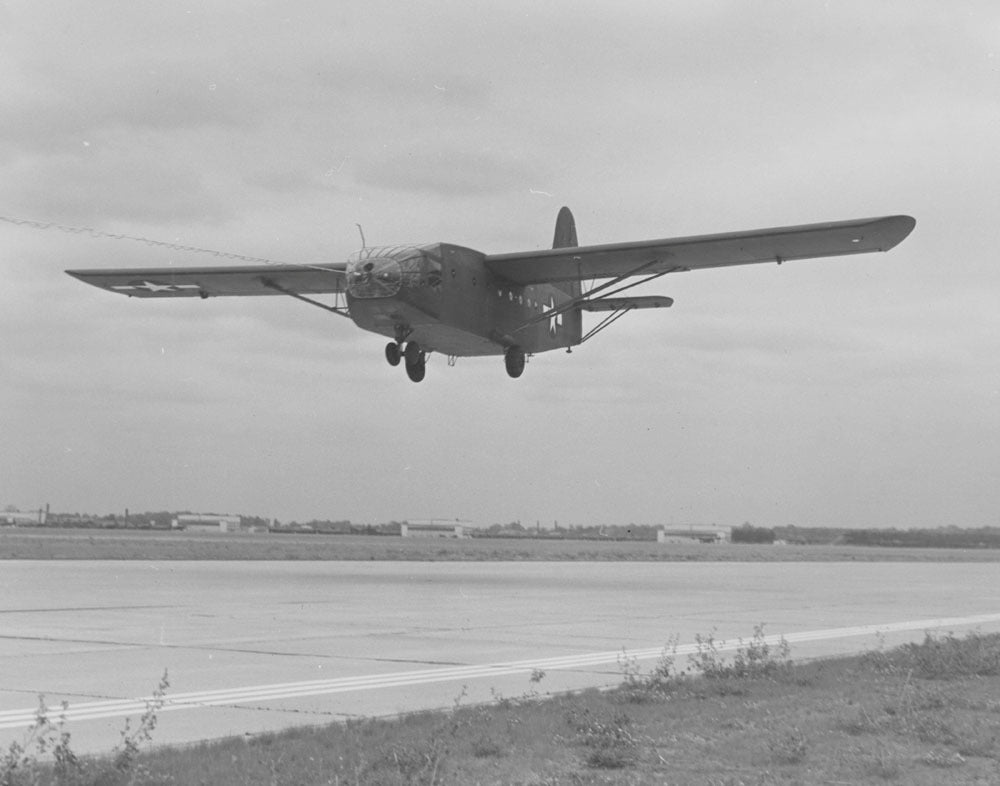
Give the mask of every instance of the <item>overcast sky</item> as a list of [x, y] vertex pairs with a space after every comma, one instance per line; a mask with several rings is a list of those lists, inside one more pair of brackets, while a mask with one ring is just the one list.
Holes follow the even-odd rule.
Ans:
[[494, 253], [547, 247], [560, 205], [573, 208], [582, 245], [905, 213], [918, 219], [915, 233], [891, 253], [665, 276], [643, 291], [675, 297], [673, 309], [630, 315], [580, 349], [536, 355], [519, 381], [507, 378], [501, 358], [430, 360], [426, 380], [417, 386], [383, 360], [384, 339], [289, 298], [139, 301], [98, 291], [63, 274], [65, 268], [219, 264], [218, 260], [135, 243], [0, 224], [0, 503], [59, 511], [190, 510], [365, 522], [442, 517], [498, 522], [860, 526], [1000, 525], [1000, 143], [1000, 9], [995, 2], [501, 2], [109, 2], [90, 4], [16, 0], [0, 3], [0, 213], [292, 262], [342, 261], [361, 244], [354, 222], [362, 223], [369, 244], [448, 241]]

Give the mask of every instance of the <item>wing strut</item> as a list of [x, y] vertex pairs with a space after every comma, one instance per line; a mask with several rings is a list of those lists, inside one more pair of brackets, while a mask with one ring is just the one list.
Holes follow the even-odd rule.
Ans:
[[[604, 300], [639, 285], [647, 283], [669, 273], [677, 272], [683, 269], [678, 267], [651, 274], [639, 280], [605, 293], [599, 298], [592, 297], [597, 293], [619, 284], [627, 278], [637, 275], [660, 261], [654, 258], [622, 275], [613, 278], [598, 286], [567, 301], [556, 308], [544, 312], [540, 315], [529, 320], [517, 327], [511, 332], [517, 332], [540, 322], [560, 315], [576, 308], [586, 308], [588, 303], [599, 303]], [[615, 321], [616, 317], [601, 323], [611, 321]]]
[[629, 306], [614, 311], [606, 317], [596, 326], [583, 336], [581, 338], [579, 343], [581, 345], [635, 308], [635, 306]]
[[605, 311], [612, 312], [595, 327], [582, 337], [579, 343], [584, 343], [630, 311], [638, 309], [650, 309], [667, 308], [673, 305], [673, 299], [665, 296], [628, 296], [626, 297], [604, 297], [585, 302], [579, 305], [579, 310], [594, 311]]
[[286, 288], [267, 278], [261, 278], [261, 284], [264, 286], [296, 299], [343, 317], [350, 318], [348, 306], [339, 304], [341, 296], [340, 292], [334, 293], [335, 301], [334, 305], [329, 305], [305, 296], [292, 290]]

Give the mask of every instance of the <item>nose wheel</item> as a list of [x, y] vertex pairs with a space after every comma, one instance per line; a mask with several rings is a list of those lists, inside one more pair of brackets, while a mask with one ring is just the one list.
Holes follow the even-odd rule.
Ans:
[[389, 342], [385, 348], [385, 356], [388, 363], [394, 367], [399, 365], [402, 357], [402, 353], [399, 344], [395, 342]]

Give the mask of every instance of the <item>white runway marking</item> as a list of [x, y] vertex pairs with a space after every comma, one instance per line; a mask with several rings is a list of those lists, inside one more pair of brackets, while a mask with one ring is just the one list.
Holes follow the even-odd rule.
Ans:
[[[394, 687], [476, 679], [531, 672], [535, 670], [552, 671], [616, 664], [624, 657], [639, 660], [657, 659], [664, 654], [664, 646], [631, 651], [620, 650], [488, 664], [441, 668], [321, 680], [273, 684], [175, 694], [165, 697], [161, 712], [258, 702]], [[948, 628], [1000, 622], [999, 614], [921, 620], [770, 635], [765, 636], [766, 643], [773, 646], [783, 639], [790, 644], [899, 632]], [[121, 717], [142, 714], [154, 699], [150, 696], [132, 699], [72, 703], [64, 712], [59, 708], [50, 708], [50, 721], [65, 717], [66, 722]], [[0, 730], [24, 728], [36, 722], [37, 707], [0, 712]], [[719, 652], [735, 650], [743, 640], [732, 639], [725, 641], [717, 640], [714, 645]], [[697, 652], [697, 644], [678, 645], [674, 654], [684, 656]]]

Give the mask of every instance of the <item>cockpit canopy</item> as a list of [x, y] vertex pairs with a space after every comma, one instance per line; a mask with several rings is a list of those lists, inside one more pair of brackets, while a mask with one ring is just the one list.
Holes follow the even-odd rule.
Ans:
[[441, 282], [441, 267], [439, 254], [434, 253], [435, 247], [391, 246], [365, 248], [351, 255], [346, 267], [347, 291], [352, 297], [362, 299], [394, 297], [402, 288], [437, 287]]

